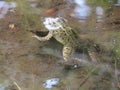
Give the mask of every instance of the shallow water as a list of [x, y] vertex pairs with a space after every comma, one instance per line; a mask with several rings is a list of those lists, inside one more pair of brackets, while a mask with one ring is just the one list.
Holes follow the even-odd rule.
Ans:
[[[117, 80], [119, 80], [117, 76], [116, 75], [120, 76], [120, 72], [118, 68], [116, 72], [115, 73], [115, 68], [112, 66], [110, 62], [100, 62], [98, 58], [98, 63], [89, 61], [89, 59], [85, 53], [76, 52], [73, 56], [78, 58], [83, 61], [82, 62], [71, 60], [65, 64], [62, 55], [62, 50], [63, 46], [59, 43], [56, 40], [52, 39], [49, 41], [41, 42], [32, 37], [32, 34], [18, 28], [11, 30], [8, 27], [9, 23], [12, 23], [8, 20], [16, 22], [14, 18], [15, 18], [14, 12], [13, 14], [6, 13], [9, 14], [4, 17], [4, 18], [6, 22], [2, 26], [0, 23], [0, 76], [0, 90], [6, 90], [6, 88], [10, 90], [14, 89], [17, 90], [19, 86], [22, 90], [47, 90], [44, 86], [45, 81], [54, 78], [58, 78], [60, 79], [59, 83], [51, 88], [51, 90], [119, 90], [119, 89], [116, 83], [118, 83]], [[81, 2], [77, 3], [77, 0], [75, 0], [77, 4], [75, 8], [72, 8], [73, 10], [77, 8], [78, 10], [79, 6], [82, 6], [82, 8], [88, 8], [84, 0], [81, 0]], [[96, 13], [100, 19], [104, 19], [100, 16], [104, 15], [102, 7], [96, 7]], [[76, 17], [81, 19], [81, 16], [85, 17], [85, 18], [89, 16], [88, 12], [82, 11], [82, 16], [80, 11], [79, 15]], [[103, 29], [103, 24], [99, 23], [99, 24], [92, 23], [92, 25], [98, 25], [96, 30], [101, 30], [102, 27]], [[102, 36], [98, 34], [100, 34], [105, 35], [103, 33], [97, 32], [100, 33], [95, 35], [98, 37]], [[81, 29], [86, 31], [85, 27]], [[5, 5], [1, 4], [1, 8]], [[5, 11], [9, 10], [5, 7]], [[111, 26], [107, 25], [107, 27], [111, 28]], [[16, 86], [14, 82], [18, 84]], [[107, 60], [110, 61], [109, 57]], [[87, 10], [90, 12], [88, 9], [84, 9]], [[78, 21], [75, 22], [79, 23]]]
[[80, 22], [85, 22], [87, 18], [88, 20], [89, 17], [92, 13], [93, 12], [95, 11], [97, 16], [97, 18], [96, 16], [97, 22], [103, 21], [102, 20], [104, 15], [104, 11], [102, 7], [103, 6], [96, 6], [96, 8], [94, 11], [92, 7], [86, 4], [86, 0], [79, 0], [81, 1], [77, 0], [73, 0], [73, 4], [74, 2], [76, 5], [76, 6], [73, 13], [70, 15], [73, 17], [79, 19]]
[[79, 0], [81, 1], [77, 0], [72, 1], [76, 4], [76, 6], [74, 10], [74, 13], [70, 15], [73, 17], [75, 17], [81, 20], [83, 20], [87, 19], [87, 18], [90, 14], [90, 10], [91, 10], [89, 6], [87, 5], [86, 4], [86, 0]]

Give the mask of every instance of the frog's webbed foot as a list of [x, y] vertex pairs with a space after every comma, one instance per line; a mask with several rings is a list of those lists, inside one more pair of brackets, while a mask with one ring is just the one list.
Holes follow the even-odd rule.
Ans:
[[49, 31], [48, 35], [44, 37], [39, 37], [39, 36], [35, 34], [31, 37], [33, 37], [41, 41], [46, 41], [50, 39], [53, 35], [53, 32], [51, 31]]
[[74, 48], [68, 45], [65, 45], [63, 48], [63, 57], [65, 61], [69, 61], [68, 60], [73, 52], [74, 52]]

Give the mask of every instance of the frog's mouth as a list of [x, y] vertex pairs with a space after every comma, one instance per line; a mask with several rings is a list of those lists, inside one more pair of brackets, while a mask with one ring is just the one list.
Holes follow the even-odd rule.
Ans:
[[32, 33], [38, 36], [43, 37], [47, 36], [49, 32], [50, 31], [31, 31]]

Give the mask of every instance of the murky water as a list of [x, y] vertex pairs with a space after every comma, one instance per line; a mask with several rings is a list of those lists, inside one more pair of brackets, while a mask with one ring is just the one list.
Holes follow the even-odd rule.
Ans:
[[[89, 59], [87, 55], [83, 52], [84, 53], [78, 52], [77, 52], [72, 56], [83, 60], [83, 62], [76, 61], [72, 60], [66, 63], [63, 62], [62, 51], [63, 46], [59, 43], [56, 40], [52, 39], [49, 41], [41, 42], [32, 37], [32, 34], [26, 31], [19, 28], [19, 23], [18, 25], [14, 22], [17, 22], [17, 19], [15, 19], [17, 15], [14, 13], [11, 14], [9, 11], [9, 8], [15, 8], [16, 6], [16, 2], [8, 3], [1, 1], [0, 4], [0, 16], [2, 19], [0, 23], [4, 21], [4, 23], [0, 24], [0, 90], [54, 90], [119, 90], [119, 85], [118, 85], [120, 73], [119, 69], [114, 69], [117, 67], [114, 67], [115, 63], [116, 62], [109, 62], [111, 59], [107, 56], [102, 59], [106, 60], [105, 62], [98, 58], [98, 62], [97, 63], [89, 61]], [[68, 15], [73, 16], [72, 19], [76, 18], [78, 19], [77, 23], [79, 23], [79, 20], [87, 21], [88, 18], [91, 14], [91, 10], [92, 10], [90, 6], [88, 6], [86, 0], [73, 0], [72, 4], [76, 4], [75, 8], [71, 8], [73, 9], [72, 15], [71, 13]], [[93, 23], [89, 26], [93, 31], [90, 35], [100, 37], [103, 39], [103, 37], [108, 37], [103, 34], [107, 32], [99, 32], [102, 30], [103, 26], [106, 27], [111, 28], [112, 24], [104, 26], [102, 21], [99, 24]], [[95, 14], [98, 21], [104, 20], [103, 16], [104, 14], [104, 10], [101, 6], [97, 6], [95, 10]], [[90, 32], [85, 29], [85, 26], [87, 29], [86, 22], [83, 26], [81, 25], [82, 28], [80, 28], [83, 34], [87, 32], [89, 33]], [[13, 20], [15, 25], [15, 27], [13, 30], [9, 29], [9, 25]], [[46, 82], [48, 84], [47, 80], [48, 80], [50, 86], [46, 86], [52, 89], [48, 89], [44, 86]], [[32, 3], [30, 7], [36, 7], [36, 3]], [[91, 27], [95, 26], [95, 30]], [[97, 30], [97, 33], [93, 33], [93, 32]], [[54, 83], [54, 79], [57, 79], [57, 83], [56, 80]], [[106, 44], [108, 40], [109, 39], [106, 40], [105, 38]], [[88, 63], [83, 63], [84, 61]], [[103, 55], [99, 56], [103, 57]], [[117, 62], [120, 60], [116, 61]]]

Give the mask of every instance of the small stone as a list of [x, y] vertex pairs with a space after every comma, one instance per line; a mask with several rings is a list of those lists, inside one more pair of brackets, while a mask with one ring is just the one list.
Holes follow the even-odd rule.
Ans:
[[15, 28], [15, 25], [13, 24], [9, 24], [9, 29], [11, 29], [11, 30]]

